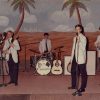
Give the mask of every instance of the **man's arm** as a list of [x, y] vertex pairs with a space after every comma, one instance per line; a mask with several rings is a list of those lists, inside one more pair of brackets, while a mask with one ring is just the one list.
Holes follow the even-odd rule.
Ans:
[[78, 39], [80, 49], [84, 51], [86, 50], [86, 48], [87, 40], [85, 36], [79, 36], [79, 41]]
[[20, 50], [20, 46], [18, 40], [14, 40], [14, 42], [10, 44], [10, 48], [11, 47], [16, 50]]

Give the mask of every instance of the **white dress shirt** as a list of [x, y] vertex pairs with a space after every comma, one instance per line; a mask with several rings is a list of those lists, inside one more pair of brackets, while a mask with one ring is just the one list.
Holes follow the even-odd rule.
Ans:
[[15, 63], [18, 63], [18, 50], [20, 50], [20, 46], [19, 45], [18, 40], [15, 40], [13, 41], [14, 47], [11, 47], [9, 48], [12, 38], [5, 40], [4, 47], [3, 46], [3, 51], [7, 50], [8, 48], [8, 51], [5, 55], [6, 60], [8, 61], [9, 59], [9, 55], [11, 54], [13, 59]]
[[71, 63], [75, 54], [76, 63], [77, 62], [78, 64], [82, 64], [86, 63], [86, 48], [87, 40], [85, 36], [81, 33], [80, 33], [78, 37], [79, 38], [79, 42], [76, 37], [74, 37], [73, 42], [72, 52], [71, 57]]
[[40, 43], [39, 45], [39, 49], [40, 53], [44, 53], [46, 50], [46, 40], [47, 42], [48, 51], [51, 51], [51, 40], [49, 39], [45, 40], [47, 39], [43, 39]]

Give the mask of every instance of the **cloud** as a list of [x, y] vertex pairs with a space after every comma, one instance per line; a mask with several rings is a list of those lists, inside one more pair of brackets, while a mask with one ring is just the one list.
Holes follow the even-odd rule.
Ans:
[[55, 31], [59, 31], [57, 32], [61, 31], [60, 32], [73, 31], [73, 29], [66, 25], [59, 25], [54, 29], [52, 30]]
[[8, 27], [3, 31], [5, 32], [10, 31], [8, 30], [14, 31], [14, 28], [12, 27]]
[[69, 18], [68, 12], [66, 11], [56, 11], [50, 16], [50, 20], [51, 20], [57, 23], [65, 23]]
[[25, 12], [25, 16], [24, 21], [26, 23], [37, 23], [37, 17], [34, 15], [28, 14], [30, 13]]
[[0, 16], [0, 26], [4, 26], [4, 27], [8, 25], [9, 23], [9, 18], [5, 16]]
[[85, 28], [84, 28], [86, 32], [95, 32], [96, 30], [95, 25], [92, 23], [88, 23]]

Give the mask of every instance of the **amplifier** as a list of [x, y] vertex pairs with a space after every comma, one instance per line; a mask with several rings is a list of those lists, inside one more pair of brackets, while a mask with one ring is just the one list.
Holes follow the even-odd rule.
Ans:
[[[87, 73], [89, 75], [95, 75], [96, 71], [96, 51], [88, 51], [87, 54], [87, 65], [86, 63]], [[67, 66], [70, 60], [70, 56], [65, 56], [64, 59], [64, 75], [70, 75], [70, 74], [67, 70]]]

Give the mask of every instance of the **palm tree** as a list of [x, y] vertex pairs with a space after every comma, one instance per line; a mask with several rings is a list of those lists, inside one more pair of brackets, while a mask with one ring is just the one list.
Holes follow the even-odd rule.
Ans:
[[[82, 0], [65, 0], [64, 4], [63, 5], [62, 10], [65, 10], [63, 9], [69, 6], [69, 10], [70, 16], [71, 18], [73, 14], [75, 10], [76, 10], [79, 23], [80, 24], [82, 25], [82, 23], [79, 9], [80, 8], [84, 9], [86, 12], [87, 10], [86, 6], [80, 1], [84, 1]], [[88, 0], [83, 0], [86, 1], [90, 1]]]
[[15, 30], [15, 34], [18, 33], [23, 23], [25, 14], [25, 10], [30, 13], [30, 11], [29, 6], [30, 6], [34, 9], [35, 9], [35, 5], [34, 7], [35, 1], [33, 0], [9, 0], [7, 1], [11, 3], [11, 7], [13, 7], [13, 10], [16, 11], [18, 9], [20, 13], [20, 20]]

